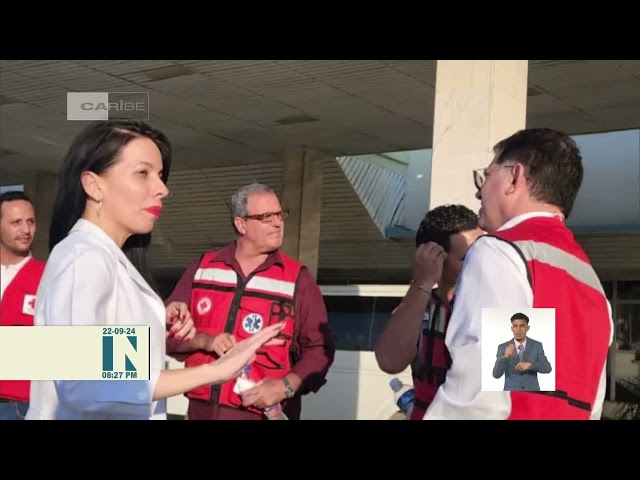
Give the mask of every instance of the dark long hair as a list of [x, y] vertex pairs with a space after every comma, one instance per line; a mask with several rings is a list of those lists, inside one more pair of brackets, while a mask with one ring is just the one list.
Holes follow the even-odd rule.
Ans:
[[[82, 172], [90, 171], [100, 175], [109, 169], [116, 161], [122, 149], [134, 138], [145, 137], [153, 141], [160, 151], [163, 165], [162, 180], [167, 183], [171, 164], [172, 150], [169, 140], [162, 132], [152, 128], [142, 121], [110, 120], [92, 123], [80, 132], [73, 141], [59, 171], [58, 178], [58, 188], [51, 221], [49, 240], [49, 252], [67, 236], [71, 228], [84, 214], [87, 196], [81, 182]], [[146, 261], [146, 251], [151, 241], [151, 233], [131, 235], [121, 249], [145, 279], [153, 286], [153, 282]]]

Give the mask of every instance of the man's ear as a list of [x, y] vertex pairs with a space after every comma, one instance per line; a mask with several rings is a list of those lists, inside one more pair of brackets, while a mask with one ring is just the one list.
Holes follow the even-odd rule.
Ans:
[[235, 217], [234, 220], [234, 224], [237, 230], [241, 235], [245, 235], [247, 231], [246, 227], [246, 223], [245, 220], [239, 217]]
[[526, 185], [525, 169], [523, 165], [518, 163], [513, 166], [511, 173], [511, 181], [507, 189], [507, 193], [513, 193], [517, 189]]
[[90, 199], [94, 201], [98, 202], [102, 201], [103, 197], [102, 184], [102, 179], [98, 175], [93, 172], [86, 171], [81, 174], [81, 183], [85, 192]]

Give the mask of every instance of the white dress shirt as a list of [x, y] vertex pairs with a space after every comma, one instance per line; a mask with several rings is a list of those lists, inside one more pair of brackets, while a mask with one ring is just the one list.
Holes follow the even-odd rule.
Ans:
[[523, 342], [518, 342], [514, 337], [514, 340], [516, 351], [519, 355], [519, 346], [522, 345], [522, 351], [523, 353], [526, 348], [526, 336], [525, 339]]
[[[445, 383], [441, 386], [423, 418], [428, 419], [507, 419], [511, 409], [510, 391], [481, 392], [482, 308], [502, 308], [516, 311], [533, 306], [533, 292], [528, 282], [525, 264], [514, 248], [505, 242], [491, 237], [480, 237], [470, 248], [466, 256], [456, 292], [454, 307], [445, 338], [445, 343], [452, 357], [452, 365], [446, 376]], [[591, 418], [600, 418], [606, 383], [606, 365], [602, 372], [600, 386]], [[535, 212], [517, 216], [504, 225], [498, 230], [510, 228], [528, 218], [554, 215], [544, 212]]]
[[0, 265], [0, 300], [1, 300], [7, 287], [26, 263], [28, 262], [31, 257], [30, 253], [29, 255], [19, 262], [15, 264], [11, 265]]
[[48, 381], [32, 381], [30, 404], [26, 419], [116, 420], [121, 419], [166, 419], [166, 400], [152, 401], [154, 389], [165, 363], [165, 308], [163, 302], [138, 272], [115, 242], [93, 223], [80, 219], [71, 230], [68, 236], [54, 248], [48, 260], [36, 298], [35, 325], [55, 326], [60, 325], [150, 325], [150, 381], [76, 381], [70, 380]]

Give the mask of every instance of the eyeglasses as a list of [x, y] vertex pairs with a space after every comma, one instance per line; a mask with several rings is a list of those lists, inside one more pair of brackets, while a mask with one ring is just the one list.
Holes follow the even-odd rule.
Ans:
[[[474, 184], [477, 190], [481, 190], [486, 178], [489, 174], [488, 169], [477, 169], [473, 170], [473, 176]], [[496, 168], [511, 168], [515, 167], [515, 164], [508, 164], [504, 165], [500, 165]]]
[[271, 223], [277, 217], [281, 219], [281, 220], [285, 220], [289, 215], [289, 211], [285, 209], [278, 212], [266, 212], [261, 214], [247, 215], [243, 218], [257, 220], [263, 223]]

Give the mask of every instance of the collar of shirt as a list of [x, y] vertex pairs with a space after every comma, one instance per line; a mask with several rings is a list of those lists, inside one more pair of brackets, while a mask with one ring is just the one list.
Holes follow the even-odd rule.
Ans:
[[520, 344], [523, 345], [523, 350], [526, 349], [526, 337], [525, 340], [522, 342], [518, 342], [518, 341], [514, 339], [514, 342], [516, 346], [516, 350]]
[[69, 235], [77, 231], [88, 232], [92, 234], [95, 241], [101, 244], [113, 253], [125, 267], [130, 275], [141, 275], [137, 271], [124, 252], [109, 235], [96, 224], [83, 218], [80, 218], [69, 231]]
[[[233, 268], [236, 272], [242, 276], [244, 276], [235, 255], [237, 243], [234, 241], [227, 246], [220, 249], [215, 257], [215, 261], [221, 261]], [[278, 249], [269, 254], [263, 263], [259, 267], [254, 270], [254, 274], [268, 269], [274, 265], [279, 265], [282, 269], [284, 266], [284, 262]]]
[[18, 271], [28, 262], [32, 255], [30, 251], [29, 254], [19, 262], [15, 264], [4, 264], [0, 265], [1, 269], [2, 267], [2, 272], [6, 272], [11, 269], [12, 270]]
[[78, 232], [83, 232], [90, 235], [92, 241], [102, 246], [112, 253], [119, 262], [123, 265], [130, 277], [142, 287], [148, 289], [150, 293], [156, 294], [155, 290], [143, 276], [141, 272], [134, 265], [122, 249], [104, 230], [94, 223], [83, 218], [80, 218], [69, 231], [69, 236]]
[[0, 265], [0, 299], [2, 298], [6, 289], [26, 263], [28, 262], [31, 257], [31, 252], [26, 257], [19, 262], [15, 264], [7, 265]]
[[555, 217], [562, 218], [558, 214], [554, 214], [549, 212], [530, 212], [523, 214], [519, 215], [511, 219], [502, 225], [497, 231], [505, 230], [514, 226], [528, 219], [536, 217], [546, 217], [550, 218]]

